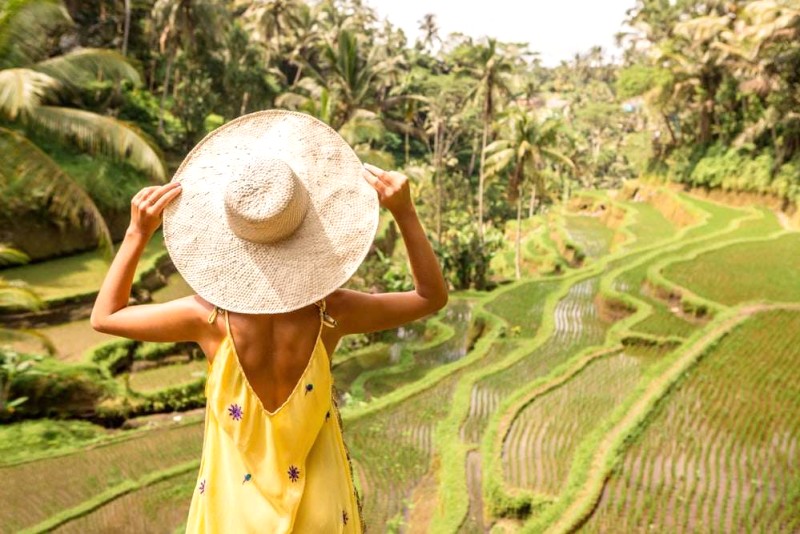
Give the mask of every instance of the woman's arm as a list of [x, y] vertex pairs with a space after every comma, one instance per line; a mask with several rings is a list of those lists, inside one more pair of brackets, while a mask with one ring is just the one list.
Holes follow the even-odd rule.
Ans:
[[413, 291], [381, 294], [371, 294], [341, 289], [329, 297], [328, 302], [331, 308], [331, 315], [338, 321], [338, 334], [361, 333], [392, 328], [426, 316], [444, 307], [448, 300], [448, 290], [437, 259], [417, 216], [411, 197], [407, 177], [397, 172], [387, 172], [370, 165], [366, 165], [365, 179], [376, 189], [382, 205], [391, 212], [399, 228], [406, 247], [415, 287]]
[[202, 329], [197, 328], [202, 322], [201, 306], [195, 297], [188, 297], [161, 304], [128, 306], [132, 284], [138, 262], [147, 243], [160, 224], [163, 208], [181, 192], [180, 183], [174, 182], [166, 185], [143, 188], [131, 201], [131, 223], [100, 289], [91, 314], [91, 325], [97, 331], [144, 341], [191, 341]]

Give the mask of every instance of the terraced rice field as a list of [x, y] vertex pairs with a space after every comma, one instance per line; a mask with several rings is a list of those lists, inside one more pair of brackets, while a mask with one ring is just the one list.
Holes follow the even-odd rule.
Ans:
[[[671, 308], [669, 304], [652, 296], [645, 286], [648, 271], [652, 265], [662, 260], [664, 254], [658, 251], [650, 255], [650, 259], [623, 272], [613, 283], [617, 289], [634, 295], [652, 306], [654, 311], [647, 317], [632, 328], [634, 331], [658, 336], [686, 338], [694, 332], [700, 325], [678, 314], [678, 307]], [[741, 210], [732, 209], [708, 202], [693, 200], [696, 206], [709, 214], [707, 224], [687, 229], [687, 238], [674, 248], [671, 254], [686, 254], [707, 246], [718, 239], [731, 239], [747, 235], [751, 232], [769, 232], [777, 222], [774, 215], [765, 213], [763, 218], [754, 220], [743, 220], [749, 214]], [[729, 225], [738, 220], [743, 221], [739, 229], [725, 230]], [[693, 240], [687, 239], [691, 235]]]
[[609, 253], [615, 234], [614, 230], [603, 224], [599, 217], [584, 215], [564, 215], [565, 229], [570, 238], [574, 241], [589, 258], [598, 258]]
[[366, 399], [382, 396], [404, 385], [423, 378], [427, 372], [438, 366], [456, 361], [466, 355], [467, 351], [468, 333], [471, 323], [471, 306], [466, 300], [454, 300], [444, 312], [442, 322], [453, 329], [453, 333], [445, 341], [418, 351], [407, 344], [397, 346], [399, 353], [407, 352], [406, 358], [395, 366], [386, 366], [370, 375], [362, 382]]
[[364, 517], [369, 528], [378, 529], [394, 517], [406, 515], [415, 499], [415, 491], [432, 468], [433, 434], [436, 424], [446, 416], [450, 408], [450, 401], [458, 380], [475, 365], [488, 365], [502, 358], [512, 347], [509, 342], [501, 342], [493, 346], [481, 360], [452, 373], [433, 386], [410, 398], [371, 415], [344, 422], [345, 439], [350, 449], [364, 497]]
[[[453, 299], [439, 326], [426, 333], [414, 326], [383, 342], [334, 359], [336, 386], [350, 393], [351, 404], [344, 407], [344, 428], [364, 506], [364, 517], [371, 532], [427, 532], [454, 501], [460, 517], [436, 531], [482, 533], [507, 527], [512, 530], [558, 508], [582, 463], [574, 461], [593, 444], [600, 426], [628, 408], [680, 357], [682, 345], [621, 345], [619, 340], [642, 334], [690, 340], [717, 324], [685, 319], [657, 296], [649, 278], [658, 267], [669, 280], [728, 306], [762, 295], [773, 300], [800, 301], [798, 270], [800, 233], [768, 238], [782, 228], [771, 211], [729, 207], [678, 193], [681, 203], [706, 214], [706, 220], [682, 229], [647, 202], [622, 202], [632, 213], [627, 229], [633, 240], [611, 251], [620, 234], [605, 227], [599, 217], [564, 214], [565, 232], [591, 259], [583, 271], [522, 281], [488, 294]], [[759, 312], [724, 337], [664, 394], [638, 431], [623, 437], [620, 465], [603, 486], [606, 472], [593, 492], [598, 508], [586, 511], [581, 529], [587, 532], [800, 532], [800, 310]], [[97, 498], [100, 493], [199, 460], [203, 427], [198, 422], [145, 431], [76, 452], [0, 468], [0, 532], [16, 532]], [[122, 495], [59, 527], [58, 532], [173, 532], [182, 528], [195, 480], [195, 470], [189, 469]], [[599, 290], [606, 284], [650, 305], [653, 313], [632, 327], [626, 319], [614, 323], [598, 314]], [[541, 496], [547, 504], [532, 510], [532, 517], [490, 517], [485, 510], [501, 510], [482, 484], [497, 480], [506, 494]], [[203, 361], [133, 373], [129, 385], [136, 391], [153, 391], [201, 370]], [[473, 316], [483, 319], [494, 315], [486, 352], [467, 352], [476, 332]], [[499, 462], [485, 474], [482, 455], [493, 437]], [[541, 232], [524, 243], [532, 253], [547, 236]], [[755, 256], [768, 266], [754, 275], [747, 262]], [[153, 298], [173, 298], [186, 289], [175, 283], [177, 293], [163, 292]], [[571, 369], [570, 375], [542, 380], [556, 370]], [[503, 399], [528, 399], [509, 410]], [[726, 245], [731, 239], [759, 238], [739, 245]], [[454, 496], [447, 483], [468, 488]], [[460, 482], [451, 471], [462, 462], [464, 456]], [[436, 329], [454, 334], [438, 341]], [[719, 278], [727, 265], [731, 278]]]
[[86, 515], [65, 524], [53, 531], [59, 534], [84, 534], [90, 532], [96, 532], [141, 534], [183, 532], [185, 523], [196, 481], [197, 474], [194, 470], [168, 479], [127, 494], [104, 505]]
[[672, 281], [706, 298], [728, 305], [733, 305], [743, 302], [763, 299], [779, 302], [800, 302], [800, 234], [790, 233], [774, 239], [763, 240], [732, 244], [723, 248], [703, 253], [693, 260], [674, 263], [663, 274]]
[[534, 281], [524, 283], [515, 287], [513, 291], [504, 292], [487, 304], [487, 310], [508, 322], [511, 328], [518, 328], [518, 336], [523, 337], [533, 337], [536, 333], [541, 324], [544, 300], [548, 294], [558, 286], [558, 281]]
[[651, 204], [646, 202], [629, 201], [620, 203], [634, 213], [635, 221], [628, 229], [633, 234], [635, 239], [631, 245], [632, 247], [636, 248], [650, 245], [656, 242], [672, 237], [677, 230], [674, 224], [663, 215], [656, 207]]
[[134, 391], [144, 393], [154, 392], [167, 387], [190, 383], [204, 377], [208, 367], [207, 361], [204, 359], [161, 366], [128, 374], [128, 385]]
[[3, 505], [0, 509], [0, 529], [4, 532], [14, 532], [33, 526], [62, 511], [79, 505], [108, 489], [129, 480], [135, 481], [153, 472], [168, 468], [187, 461], [199, 459], [201, 453], [203, 425], [196, 423], [150, 431], [143, 431], [126, 439], [63, 455], [0, 468], [0, 501]]
[[800, 485], [800, 365], [800, 311], [770, 311], [757, 314], [727, 336], [683, 379], [650, 419], [646, 428], [624, 456], [620, 468], [607, 483], [598, 508], [583, 529], [587, 532], [637, 531], [678, 532], [736, 531], [779, 532], [797, 532], [800, 528], [798, 489]]
[[[109, 264], [100, 251], [92, 251], [57, 259], [9, 268], [3, 270], [3, 277], [8, 280], [20, 280], [26, 282], [45, 301], [96, 292], [100, 286], [108, 269]], [[156, 259], [165, 253], [162, 234], [159, 230], [148, 243], [143, 252], [136, 270], [137, 276], [154, 265]]]
[[582, 349], [603, 343], [609, 324], [598, 317], [594, 302], [597, 292], [598, 277], [594, 277], [573, 285], [566, 296], [556, 305], [554, 316], [554, 331], [543, 344], [511, 366], [480, 381], [473, 388], [469, 415], [462, 428], [462, 433], [466, 441], [473, 443], [477, 442], [488, 418], [497, 408], [502, 397], [511, 393], [528, 383], [547, 374], [551, 370]]
[[578, 375], [559, 387], [535, 399], [516, 416], [503, 442], [503, 465], [505, 479], [510, 487], [528, 489], [540, 495], [556, 496], [566, 480], [577, 444], [632, 391], [640, 379], [644, 369], [664, 355], [667, 350], [654, 347], [632, 347], [618, 353], [598, 358], [586, 366]]

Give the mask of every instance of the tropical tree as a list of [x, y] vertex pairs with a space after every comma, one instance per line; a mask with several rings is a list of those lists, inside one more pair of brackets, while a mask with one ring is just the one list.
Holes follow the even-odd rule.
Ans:
[[477, 80], [473, 94], [480, 105], [483, 124], [482, 128], [478, 192], [478, 221], [479, 235], [483, 238], [485, 172], [485, 153], [497, 106], [497, 101], [501, 96], [510, 94], [510, 76], [514, 69], [513, 59], [507, 54], [507, 50], [494, 39], [488, 39], [483, 43], [467, 49], [467, 61], [464, 67], [466, 71]]
[[532, 201], [534, 204], [537, 192], [543, 193], [546, 189], [543, 170], [546, 163], [564, 164], [574, 169], [574, 162], [557, 148], [563, 125], [558, 118], [549, 118], [541, 121], [532, 113], [520, 107], [512, 107], [502, 122], [501, 137], [486, 147], [487, 159], [487, 174], [494, 177], [505, 171], [508, 178], [507, 191], [508, 201], [516, 204], [515, 268], [516, 278], [521, 278], [521, 245], [522, 191], [527, 183], [531, 188]]
[[0, 152], [2, 159], [0, 166], [0, 186], [19, 195], [33, 191], [49, 200], [49, 206], [54, 215], [78, 223], [87, 215], [101, 242], [110, 251], [111, 237], [103, 218], [91, 198], [60, 165], [38, 147], [29, 133], [40, 132], [59, 140], [92, 152], [104, 152], [127, 162], [156, 179], [163, 180], [166, 173], [159, 151], [150, 139], [135, 126], [105, 115], [70, 107], [75, 94], [99, 79], [120, 79], [135, 84], [141, 83], [138, 72], [117, 52], [99, 49], [84, 49], [53, 56], [51, 36], [69, 27], [73, 23], [61, 2], [37, 0], [17, 0], [0, 5]]

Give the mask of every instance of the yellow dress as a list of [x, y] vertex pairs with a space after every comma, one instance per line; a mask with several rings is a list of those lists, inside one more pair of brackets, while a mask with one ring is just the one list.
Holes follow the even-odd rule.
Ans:
[[202, 460], [187, 522], [186, 533], [317, 533], [362, 532], [358, 497], [355, 491], [349, 459], [343, 440], [339, 417], [333, 398], [333, 384], [327, 352], [321, 338], [323, 326], [329, 320], [322, 302], [320, 309], [321, 322], [313, 352], [301, 377], [287, 400], [273, 414], [266, 410], [248, 382], [240, 365], [227, 314], [224, 309], [227, 333], [210, 366], [206, 389], [207, 402]]

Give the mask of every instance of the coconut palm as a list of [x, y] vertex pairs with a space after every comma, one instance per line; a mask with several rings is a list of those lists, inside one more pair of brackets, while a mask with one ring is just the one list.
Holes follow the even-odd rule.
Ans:
[[0, 185], [11, 191], [35, 191], [49, 199], [53, 214], [78, 224], [87, 213], [102, 244], [110, 251], [111, 238], [104, 220], [88, 194], [51, 158], [26, 135], [30, 131], [38, 131], [91, 152], [104, 152], [127, 162], [156, 179], [162, 180], [166, 173], [159, 151], [151, 141], [135, 126], [114, 118], [67, 106], [68, 97], [99, 78], [123, 79], [135, 84], [141, 83], [137, 71], [120, 55], [112, 50], [84, 49], [49, 57], [50, 34], [71, 25], [72, 21], [61, 3], [32, 0], [19, 0], [5, 3], [0, 9], [0, 152], [2, 159], [0, 166]]
[[479, 234], [482, 241], [484, 234], [483, 228], [484, 212], [485, 164], [485, 152], [496, 109], [497, 98], [501, 95], [510, 93], [510, 75], [513, 71], [514, 67], [512, 60], [499, 45], [495, 39], [487, 39], [486, 42], [473, 48], [470, 55], [470, 62], [465, 69], [479, 81], [473, 93], [480, 103], [483, 124], [479, 171], [478, 202], [478, 220]]
[[515, 202], [517, 211], [517, 225], [515, 241], [515, 271], [517, 280], [521, 277], [521, 237], [522, 197], [521, 190], [524, 184], [529, 183], [532, 190], [532, 202], [534, 202], [537, 192], [545, 192], [546, 186], [543, 170], [545, 164], [550, 162], [574, 168], [574, 162], [557, 148], [563, 125], [558, 118], [550, 118], [540, 121], [532, 114], [518, 107], [513, 107], [502, 122], [501, 138], [486, 147], [487, 161], [487, 175], [496, 176], [505, 171], [508, 175], [508, 198], [510, 202]]
[[380, 79], [396, 67], [396, 58], [386, 57], [383, 50], [376, 46], [364, 46], [353, 32], [346, 30], [339, 30], [335, 42], [326, 41], [322, 47], [323, 67], [308, 64], [307, 68], [319, 83], [327, 87], [329, 91], [337, 93], [340, 107], [331, 124], [338, 129], [349, 120], [358, 109], [376, 109], [380, 106], [375, 97], [381, 92], [376, 89]]

